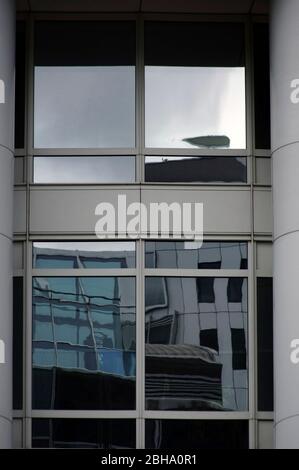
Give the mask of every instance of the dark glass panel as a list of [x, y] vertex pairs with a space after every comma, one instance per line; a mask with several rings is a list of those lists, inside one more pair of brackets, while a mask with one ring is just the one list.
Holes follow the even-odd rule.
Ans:
[[257, 335], [258, 357], [258, 407], [259, 411], [273, 411], [273, 328], [273, 283], [272, 278], [259, 278], [257, 280]]
[[135, 41], [135, 23], [128, 21], [105, 21], [101, 22], [95, 21], [39, 21], [35, 23], [35, 66], [94, 66], [135, 65], [136, 60], [135, 56], [136, 52]]
[[189, 241], [145, 241], [145, 268], [171, 268], [178, 269], [182, 268], [197, 269], [247, 269], [247, 242], [243, 242], [233, 241], [229, 242], [209, 241], [201, 243]]
[[38, 409], [133, 409], [135, 405], [135, 390], [136, 350], [135, 327], [136, 322], [135, 279], [130, 277], [42, 277], [33, 279], [33, 408]]
[[215, 420], [146, 420], [145, 429], [146, 448], [153, 449], [199, 449], [247, 449], [249, 445], [248, 425], [248, 421], [226, 420], [225, 421]]
[[[242, 288], [239, 302], [230, 303], [228, 297], [228, 285], [231, 278], [207, 277], [194, 278], [190, 277], [147, 277], [145, 284], [145, 343], [145, 378], [146, 408], [154, 410], [244, 411], [248, 409], [247, 337], [247, 279], [242, 277]], [[156, 296], [157, 291], [164, 292], [165, 296], [157, 301]]]
[[268, 24], [262, 23], [257, 23], [253, 25], [254, 55], [254, 81], [255, 95], [254, 99], [255, 105], [255, 147], [258, 149], [270, 149], [270, 80], [269, 47], [269, 28]]
[[37, 242], [33, 243], [33, 267], [40, 269], [71, 269], [75, 268], [100, 269], [104, 269], [135, 268], [135, 242], [124, 242], [105, 241], [103, 242]]
[[13, 409], [18, 410], [22, 409], [23, 403], [23, 328], [23, 277], [14, 277], [13, 280]]
[[244, 27], [242, 23], [230, 23], [224, 22], [220, 23], [200, 22], [153, 22], [147, 21], [145, 24], [145, 65], [164, 66], [169, 66], [234, 67], [245, 66], [245, 54]]
[[24, 148], [25, 115], [25, 66], [26, 58], [25, 60], [26, 52], [26, 37], [25, 22], [21, 21], [17, 21], [16, 26], [16, 69], [15, 92], [15, 148]]
[[77, 448], [100, 449], [134, 449], [136, 446], [136, 427], [135, 420], [125, 419], [36, 419], [32, 419], [32, 448]]
[[233, 157], [235, 156], [223, 157], [212, 156], [206, 157], [167, 157], [154, 157], [145, 157], [145, 182], [195, 183], [247, 183], [247, 164], [246, 157]]

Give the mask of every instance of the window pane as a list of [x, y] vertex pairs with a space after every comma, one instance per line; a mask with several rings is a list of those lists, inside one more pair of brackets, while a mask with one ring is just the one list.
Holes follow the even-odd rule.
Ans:
[[[145, 374], [146, 408], [154, 410], [243, 411], [248, 409], [247, 339], [247, 278], [200, 277], [196, 278], [172, 277], [147, 277], [145, 285], [146, 312], [145, 321]], [[230, 290], [234, 293], [230, 299]], [[154, 299], [150, 299], [153, 292]]]
[[103, 242], [33, 242], [33, 267], [40, 269], [74, 269], [72, 268], [105, 269], [135, 268], [135, 242], [109, 241]]
[[24, 148], [24, 141], [25, 119], [25, 53], [26, 41], [25, 22], [21, 21], [17, 21], [16, 26], [16, 70], [15, 93], [15, 148]]
[[145, 22], [145, 122], [147, 147], [186, 148], [190, 147], [211, 148], [246, 148], [245, 92], [244, 28], [242, 24], [181, 22], [182, 23], [162, 22]]
[[37, 448], [68, 448], [111, 449], [131, 449], [136, 447], [136, 427], [135, 420], [125, 419], [36, 419], [32, 419], [32, 447]]
[[23, 277], [14, 277], [13, 280], [13, 409], [18, 410], [22, 409], [23, 397], [23, 366], [22, 368], [23, 360]]
[[115, 156], [99, 157], [80, 156], [76, 157], [67, 156], [65, 157], [34, 157], [34, 183], [50, 184], [53, 183], [131, 183], [135, 182], [135, 156], [129, 156], [119, 157]]
[[147, 156], [145, 159], [145, 182], [172, 182], [201, 183], [247, 183], [247, 178], [246, 157], [187, 157], [189, 156], [181, 157], [169, 156], [165, 157], [159, 156]]
[[272, 278], [257, 278], [257, 330], [258, 352], [258, 407], [259, 411], [273, 411], [273, 328], [273, 293]]
[[135, 22], [83, 22], [69, 21], [49, 22], [36, 22], [35, 31], [35, 79], [34, 102], [34, 145], [38, 148], [68, 148], [135, 147]]
[[254, 99], [255, 105], [255, 147], [259, 149], [270, 149], [270, 78], [269, 71], [270, 67], [269, 60], [269, 28], [268, 24], [256, 23], [253, 28], [254, 38], [254, 81], [255, 95]]
[[176, 269], [180, 268], [195, 269], [247, 269], [247, 242], [240, 242], [236, 241], [226, 242], [221, 242], [217, 241], [200, 243], [191, 241], [145, 241], [145, 268], [164, 268], [168, 269], [172, 268]]
[[225, 421], [215, 420], [146, 420], [145, 425], [145, 430], [146, 448], [155, 449], [248, 449], [248, 421], [226, 420]]
[[33, 409], [135, 409], [135, 391], [136, 347], [135, 328], [136, 320], [135, 279], [130, 277], [54, 277], [42, 278], [33, 278]]

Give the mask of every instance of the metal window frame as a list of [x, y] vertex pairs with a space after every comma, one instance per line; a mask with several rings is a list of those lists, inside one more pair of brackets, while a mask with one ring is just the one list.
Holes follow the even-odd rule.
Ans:
[[[267, 21], [267, 19], [245, 15], [155, 14], [122, 14], [30, 13], [17, 16], [26, 22], [27, 29], [26, 50], [25, 148], [16, 150], [16, 155], [24, 158], [24, 182], [23, 186], [26, 190], [27, 213], [26, 222], [26, 233], [15, 238], [24, 242], [24, 353], [23, 410], [14, 412], [14, 417], [23, 418], [23, 446], [31, 448], [31, 426], [33, 418], [59, 417], [72, 418], [136, 418], [136, 448], [143, 448], [145, 441], [144, 419], [218, 419], [225, 420], [246, 419], [249, 424], [249, 448], [256, 448], [258, 435], [257, 424], [260, 419], [273, 419], [273, 413], [262, 413], [257, 411], [257, 389], [256, 372], [257, 368], [256, 347], [256, 297], [255, 286], [257, 274], [255, 263], [255, 244], [259, 241], [271, 241], [271, 236], [258, 236], [254, 235], [253, 216], [253, 202], [255, 157], [271, 157], [270, 150], [254, 149], [254, 100], [252, 22]], [[32, 269], [32, 241], [37, 240], [94, 240], [90, 234], [31, 234], [29, 224], [29, 207], [30, 191], [34, 190], [32, 182], [33, 155], [47, 156], [88, 155], [136, 155], [136, 182], [133, 186], [158, 188], [155, 183], [144, 183], [144, 155], [162, 155], [170, 155], [241, 156], [247, 157], [247, 184], [219, 183], [212, 184], [206, 183], [194, 184], [195, 188], [210, 186], [212, 190], [222, 189], [251, 190], [251, 232], [248, 236], [235, 234], [230, 235], [208, 234], [205, 240], [248, 240], [248, 270], [229, 271], [230, 276], [248, 277], [248, 354], [249, 407], [248, 412], [180, 412], [144, 411], [144, 290], [144, 280], [146, 275], [161, 275], [165, 270], [144, 270], [144, 240], [139, 240], [136, 244], [136, 267], [134, 271], [136, 278], [136, 336], [137, 340], [136, 387], [136, 411], [77, 411], [31, 410], [31, 373], [32, 295], [32, 277], [37, 271]], [[135, 106], [136, 146], [129, 149], [34, 149], [33, 144], [33, 95], [34, 73], [33, 46], [34, 36], [33, 32], [34, 22], [40, 20], [64, 21], [69, 20], [86, 20], [90, 21], [107, 20], [119, 21], [128, 20], [136, 20], [136, 56], [135, 79], [136, 95]], [[165, 21], [226, 22], [243, 22], [245, 27], [246, 63], [245, 69], [246, 111], [246, 149], [223, 149], [223, 151], [197, 149], [148, 149], [144, 147], [144, 83], [143, 34], [145, 20]], [[208, 273], [203, 270], [197, 270], [196, 277], [211, 275], [225, 276], [225, 270], [218, 270]], [[171, 273], [167, 271], [167, 275], [180, 276], [194, 276], [196, 271], [177, 270]], [[162, 183], [158, 187], [175, 189], [175, 186], [190, 188], [190, 184]], [[121, 269], [118, 276], [132, 276], [132, 271]], [[92, 276], [108, 276], [108, 270], [102, 270], [101, 274], [92, 270]], [[124, 185], [108, 184], [102, 185], [117, 189]], [[70, 189], [70, 185], [55, 185], [66, 190]], [[74, 270], [72, 275], [79, 276], [79, 270]], [[88, 275], [85, 269], [80, 275]], [[62, 276], [62, 269], [57, 275]]]

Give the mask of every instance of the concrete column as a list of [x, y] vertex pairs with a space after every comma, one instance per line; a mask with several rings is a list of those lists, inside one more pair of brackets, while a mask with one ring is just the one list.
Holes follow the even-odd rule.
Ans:
[[299, 103], [295, 103], [299, 95], [296, 91], [294, 79], [299, 79], [299, 0], [271, 0], [270, 32], [270, 67], [271, 89], [271, 133], [274, 221], [274, 378], [275, 440], [276, 448], [299, 448], [299, 365], [291, 362], [291, 341], [299, 337]]
[[10, 448], [12, 444], [12, 230], [13, 208], [13, 168], [14, 146], [14, 80], [15, 68], [14, 64], [15, 56], [15, 5], [13, 0], [0, 0], [0, 342], [0, 448]]

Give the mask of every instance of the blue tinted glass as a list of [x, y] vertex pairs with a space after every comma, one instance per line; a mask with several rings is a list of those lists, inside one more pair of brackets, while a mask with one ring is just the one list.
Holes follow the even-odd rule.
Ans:
[[107, 241], [103, 242], [33, 242], [33, 267], [41, 269], [70, 269], [74, 268], [101, 269], [135, 268], [135, 242], [122, 242]]
[[[33, 407], [43, 409], [130, 409], [135, 407], [135, 382], [136, 368], [135, 347], [136, 343], [135, 334], [136, 315], [135, 290], [135, 280], [131, 277], [40, 277], [33, 280]], [[93, 390], [87, 395], [82, 393], [89, 383]]]

